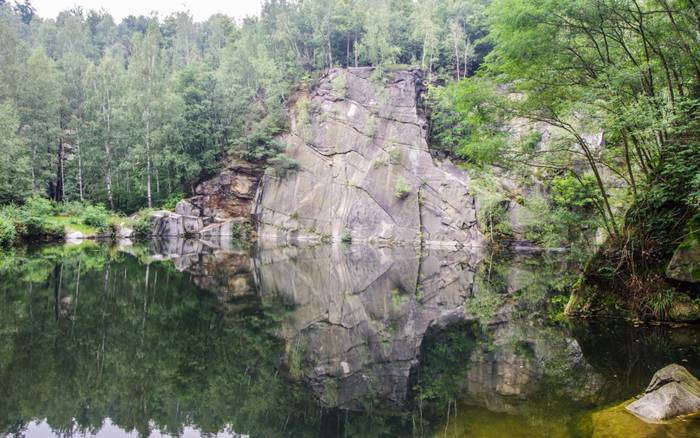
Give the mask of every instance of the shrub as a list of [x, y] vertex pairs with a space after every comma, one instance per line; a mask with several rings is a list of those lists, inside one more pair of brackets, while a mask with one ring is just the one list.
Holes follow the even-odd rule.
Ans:
[[133, 228], [135, 236], [140, 237], [150, 237], [153, 232], [153, 226], [149, 216], [145, 216], [140, 218], [133, 223]]
[[402, 155], [401, 154], [401, 150], [398, 148], [393, 148], [389, 153], [390, 160], [391, 164], [392, 164], [396, 165], [401, 163], [401, 159]]
[[343, 98], [347, 98], [348, 93], [348, 89], [347, 82], [345, 75], [341, 73], [331, 80], [332, 91], [334, 95]]
[[409, 195], [411, 191], [411, 187], [408, 183], [403, 177], [399, 177], [396, 182], [394, 190], [394, 196], [398, 199], [404, 199]]
[[8, 247], [14, 243], [16, 236], [16, 232], [15, 227], [13, 221], [7, 218], [0, 216], [0, 247]]
[[64, 235], [64, 227], [60, 224], [43, 217], [32, 216], [24, 219], [20, 222], [18, 227], [21, 237], [28, 240], [56, 240], [61, 239]]
[[178, 202], [180, 202], [186, 196], [181, 192], [177, 192], [172, 194], [166, 199], [162, 202], [161, 207], [162, 209], [170, 211], [174, 211]]
[[299, 166], [297, 161], [289, 157], [285, 153], [280, 153], [268, 160], [268, 163], [273, 170], [274, 174], [278, 176], [286, 176], [287, 172], [298, 170]]
[[482, 231], [489, 236], [492, 240], [496, 239], [509, 238], [513, 237], [513, 229], [508, 217], [508, 201], [497, 195], [490, 195], [481, 197], [481, 208], [479, 212], [479, 221], [482, 227]]
[[352, 238], [351, 234], [347, 231], [343, 233], [343, 234], [341, 237], [341, 242], [344, 243], [348, 244], [352, 243]]
[[52, 216], [58, 213], [58, 207], [54, 202], [42, 197], [33, 196], [27, 199], [22, 209], [28, 216], [36, 216], [41, 217]]
[[108, 225], [109, 214], [105, 208], [101, 206], [85, 206], [80, 217], [83, 224], [99, 229], [100, 231], [104, 231]]

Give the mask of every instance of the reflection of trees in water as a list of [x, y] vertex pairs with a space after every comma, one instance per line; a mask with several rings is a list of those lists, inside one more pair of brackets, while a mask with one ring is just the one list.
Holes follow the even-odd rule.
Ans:
[[253, 431], [262, 436], [279, 435], [281, 430], [309, 427], [318, 421], [318, 410], [278, 373], [277, 366], [283, 346], [272, 334], [275, 327], [274, 319], [255, 312], [226, 315], [219, 311], [217, 299], [193, 286], [186, 274], [178, 273], [166, 262], [144, 266], [132, 257], [110, 251], [108, 247], [92, 246], [87, 248], [51, 247], [36, 253], [3, 257], [0, 302], [0, 379], [3, 397], [0, 401], [0, 430], [15, 433], [33, 419], [46, 417], [54, 430], [68, 432], [76, 428], [86, 431], [99, 429], [105, 416], [126, 430], [136, 429], [145, 436], [153, 425], [164, 431], [180, 433], [184, 425], [195, 425], [205, 432], [217, 432], [229, 424], [239, 431]]

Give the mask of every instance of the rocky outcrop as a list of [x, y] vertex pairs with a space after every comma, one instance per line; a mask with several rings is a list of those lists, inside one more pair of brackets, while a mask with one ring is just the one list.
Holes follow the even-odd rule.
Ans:
[[641, 397], [628, 405], [626, 409], [646, 421], [653, 422], [667, 420], [682, 415], [692, 414], [700, 411], [700, 381], [696, 378], [685, 368], [676, 364], [671, 364], [656, 372], [644, 393]]
[[[700, 236], [694, 236], [691, 234], [676, 250], [666, 269], [666, 276], [671, 279], [684, 282], [693, 283], [700, 283]], [[700, 235], [700, 229], [696, 232]]]
[[[191, 237], [196, 236], [225, 245], [233, 238], [247, 237], [247, 230], [253, 228], [249, 225], [255, 196], [262, 173], [258, 166], [242, 161], [233, 161], [228, 167], [214, 178], [197, 185], [194, 190], [194, 196], [178, 203], [174, 212], [158, 211], [151, 214], [152, 230], [153, 235], [159, 237]], [[246, 235], [241, 235], [244, 230]]]
[[286, 154], [298, 163], [298, 169], [283, 176], [266, 173], [258, 192], [254, 215], [258, 223], [258, 236], [264, 240], [287, 241], [322, 240], [391, 243], [412, 243], [439, 246], [475, 247], [481, 245], [483, 238], [477, 227], [476, 202], [470, 191], [468, 174], [448, 161], [434, 161], [428, 149], [426, 118], [420, 106], [421, 94], [424, 88], [422, 71], [413, 70], [388, 73], [382, 78], [371, 68], [351, 68], [346, 70], [334, 69], [324, 76], [313, 90], [298, 93], [291, 111], [291, 132], [284, 139], [287, 145]]

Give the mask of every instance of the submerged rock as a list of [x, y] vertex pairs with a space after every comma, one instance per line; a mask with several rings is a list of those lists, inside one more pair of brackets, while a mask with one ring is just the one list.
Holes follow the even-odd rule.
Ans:
[[646, 421], [651, 422], [667, 420], [682, 415], [691, 414], [700, 411], [700, 382], [685, 368], [676, 364], [671, 364], [656, 372], [642, 397], [627, 405], [626, 409]]

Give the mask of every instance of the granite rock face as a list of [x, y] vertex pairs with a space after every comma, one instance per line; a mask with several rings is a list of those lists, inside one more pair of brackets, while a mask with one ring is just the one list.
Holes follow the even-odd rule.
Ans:
[[357, 242], [420, 243], [430, 246], [473, 247], [482, 245], [483, 237], [477, 226], [476, 201], [470, 192], [468, 174], [448, 161], [439, 162], [430, 155], [427, 142], [427, 120], [420, 106], [421, 96], [424, 89], [422, 71], [414, 70], [386, 73], [380, 80], [372, 68], [332, 69], [313, 90], [299, 92], [290, 111], [291, 131], [284, 139], [287, 145], [286, 154], [298, 163], [298, 170], [279, 176], [270, 173], [264, 174], [254, 211], [259, 239], [290, 242], [309, 240], [352, 240]]
[[258, 166], [240, 161], [234, 161], [213, 179], [201, 183], [194, 188], [194, 196], [178, 203], [174, 212], [158, 211], [151, 214], [151, 220], [153, 227], [153, 235], [159, 237], [173, 237], [196, 236], [225, 245], [234, 237], [241, 237], [241, 225], [250, 223], [255, 197], [262, 172]]
[[627, 406], [626, 409], [646, 421], [650, 422], [663, 421], [682, 415], [691, 414], [700, 411], [700, 382], [685, 368], [676, 364], [670, 364], [655, 373], [649, 385], [642, 396]]

